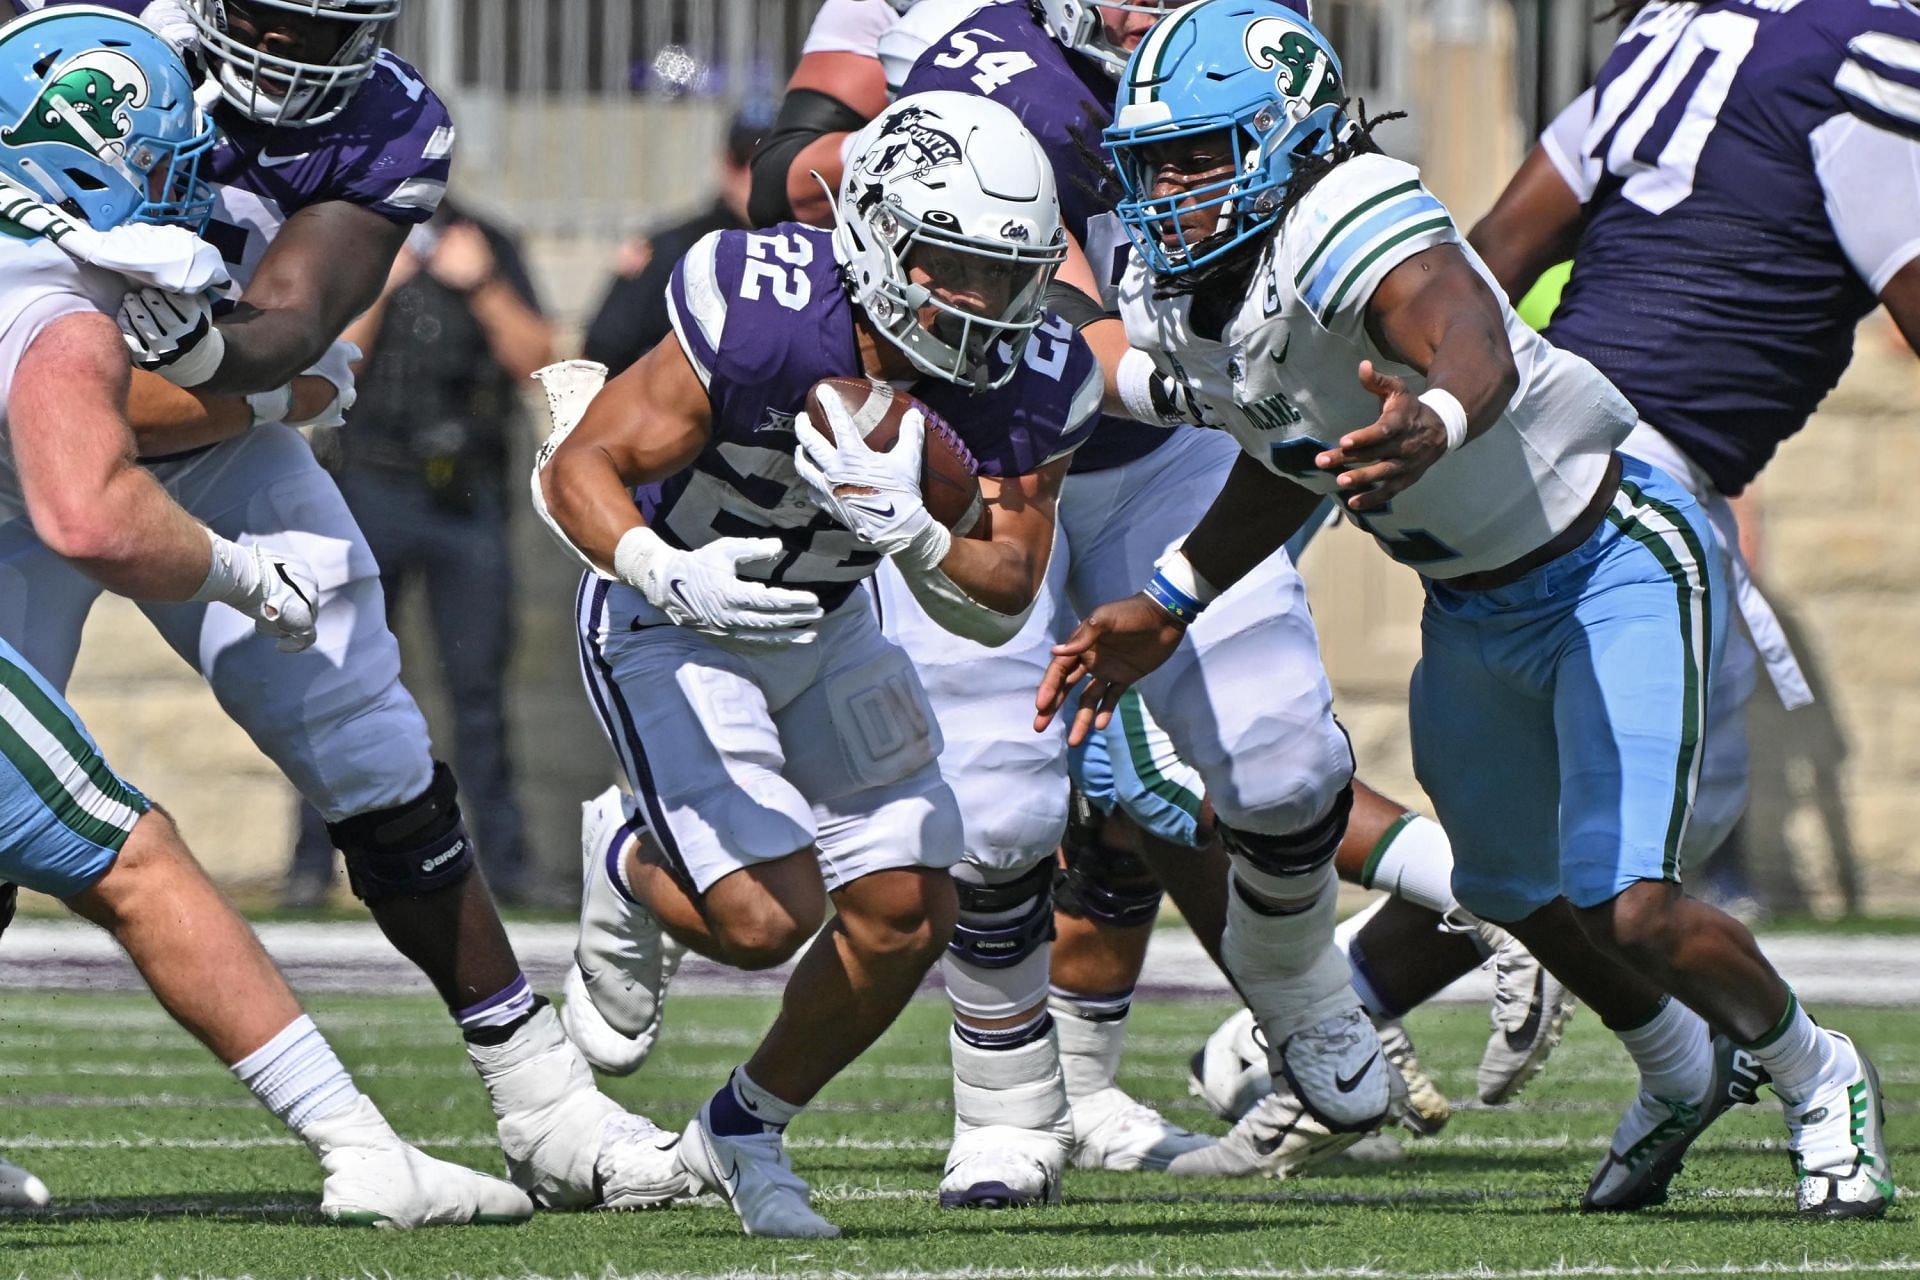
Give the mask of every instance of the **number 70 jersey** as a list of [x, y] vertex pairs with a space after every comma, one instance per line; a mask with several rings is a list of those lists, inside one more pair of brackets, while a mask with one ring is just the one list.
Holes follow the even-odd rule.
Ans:
[[1648, 5], [1624, 29], [1592, 88], [1559, 116], [1541, 138], [1542, 149], [1586, 208], [1572, 277], [1546, 334], [1553, 342], [1590, 360], [1727, 494], [1741, 490], [1834, 385], [1850, 359], [1854, 329], [1892, 273], [1920, 252], [1920, 9], [1914, 0], [1713, 0]]

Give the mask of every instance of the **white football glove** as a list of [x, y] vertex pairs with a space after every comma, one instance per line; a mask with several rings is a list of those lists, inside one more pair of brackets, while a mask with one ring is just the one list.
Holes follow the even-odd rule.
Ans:
[[193, 56], [200, 47], [200, 34], [188, 6], [180, 0], [151, 0], [140, 13], [140, 21], [159, 36], [189, 65], [193, 65]]
[[615, 576], [640, 592], [672, 622], [703, 633], [762, 643], [809, 643], [816, 635], [812, 628], [824, 614], [814, 594], [740, 578], [740, 568], [775, 564], [786, 552], [777, 538], [723, 538], [688, 552], [670, 546], [652, 529], [641, 525], [622, 536], [614, 552]]
[[317, 581], [307, 565], [257, 546], [232, 542], [208, 530], [213, 552], [207, 578], [191, 600], [224, 603], [255, 620], [257, 632], [275, 637], [279, 651], [292, 654], [306, 649], [315, 642], [318, 607]]
[[136, 367], [152, 371], [178, 386], [189, 389], [205, 382], [217, 371], [224, 356], [225, 339], [214, 323], [212, 293], [186, 294], [170, 292], [148, 286], [127, 293], [116, 317]]
[[356, 383], [352, 365], [361, 359], [362, 351], [355, 343], [337, 339], [317, 363], [303, 371], [303, 375], [320, 377], [333, 384], [338, 394], [322, 411], [303, 419], [288, 419], [286, 424], [300, 429], [336, 427], [343, 425], [347, 413], [357, 400]]
[[[925, 418], [917, 408], [905, 414], [894, 446], [881, 452], [867, 446], [852, 416], [838, 400], [828, 399], [823, 402], [834, 434], [831, 440], [814, 426], [804, 411], [795, 418], [795, 467], [819, 508], [884, 555], [903, 555], [924, 567], [944, 559], [951, 535], [927, 512], [920, 486], [925, 444]], [[863, 492], [840, 493], [841, 488], [856, 488]]]

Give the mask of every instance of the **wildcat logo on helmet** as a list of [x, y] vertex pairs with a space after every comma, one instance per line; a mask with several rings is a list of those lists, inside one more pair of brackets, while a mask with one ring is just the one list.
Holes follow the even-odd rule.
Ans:
[[1286, 20], [1273, 17], [1262, 17], [1249, 24], [1243, 38], [1245, 51], [1255, 67], [1263, 70], [1279, 67], [1275, 79], [1276, 88], [1286, 96], [1306, 101], [1311, 107], [1340, 102], [1341, 93], [1337, 69], [1328, 56], [1311, 37]]
[[120, 150], [118, 144], [132, 129], [131, 111], [146, 105], [151, 91], [147, 75], [133, 59], [110, 49], [91, 49], [77, 56], [57, 72], [17, 123], [0, 131], [0, 143], [13, 146], [53, 143], [72, 145], [101, 156]]
[[876, 177], [891, 175], [904, 164], [908, 171], [897, 175], [902, 178], [915, 178], [942, 166], [958, 163], [962, 160], [961, 146], [952, 135], [919, 122], [924, 119], [939, 119], [925, 109], [909, 107], [898, 111], [886, 130], [871, 147], [862, 166], [863, 171]]

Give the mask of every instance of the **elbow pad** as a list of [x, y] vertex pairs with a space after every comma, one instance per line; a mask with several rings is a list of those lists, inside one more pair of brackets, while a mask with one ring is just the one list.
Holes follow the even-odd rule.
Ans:
[[989, 647], [1002, 646], [1019, 633], [1033, 609], [1037, 595], [1017, 614], [1002, 613], [974, 599], [936, 566], [925, 570], [915, 570], [896, 557], [895, 564], [902, 570], [902, 578], [925, 612], [944, 629], [961, 637]]
[[758, 228], [793, 219], [793, 212], [788, 195], [789, 170], [801, 151], [814, 140], [828, 134], [858, 131], [868, 120], [845, 104], [827, 94], [811, 89], [794, 89], [785, 94], [773, 126], [750, 161], [751, 187], [748, 205], [749, 221]]

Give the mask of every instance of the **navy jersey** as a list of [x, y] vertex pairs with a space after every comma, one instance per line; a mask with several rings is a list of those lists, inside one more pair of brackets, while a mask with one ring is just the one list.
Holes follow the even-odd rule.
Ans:
[[1909, 148], [1920, 134], [1920, 7], [1904, 0], [1717, 0], [1651, 4], [1627, 26], [1591, 90], [1548, 129], [1541, 145], [1586, 206], [1573, 274], [1546, 336], [1597, 365], [1650, 423], [1675, 441], [1723, 493], [1739, 493], [1832, 388], [1850, 359], [1854, 329], [1893, 270], [1920, 250], [1920, 205], [1907, 187], [1890, 189], [1871, 156]]
[[[635, 493], [644, 517], [668, 542], [688, 550], [725, 537], [775, 537], [787, 552], [770, 570], [743, 569], [745, 576], [814, 591], [827, 609], [837, 605], [876, 568], [880, 556], [818, 508], [795, 470], [793, 422], [814, 384], [831, 377], [866, 376], [856, 344], [853, 306], [842, 285], [829, 231], [789, 222], [761, 231], [724, 230], [708, 234], [680, 262], [669, 279], [668, 304], [676, 337], [707, 392], [711, 413], [710, 439], [691, 467]], [[1050, 316], [1021, 352], [1019, 369], [1003, 387], [979, 393], [940, 378], [922, 377], [906, 388], [959, 434], [984, 476], [1011, 477], [1030, 473], [1077, 448], [1092, 431], [1104, 385], [1100, 369], [1087, 344], [1062, 320]]]
[[[901, 88], [901, 96], [924, 91], [947, 90], [987, 97], [1015, 112], [1045, 150], [1054, 173], [1064, 225], [1081, 246], [1095, 272], [1109, 307], [1127, 259], [1127, 242], [1113, 211], [1122, 193], [1101, 143], [1101, 133], [1111, 121], [1116, 82], [1092, 60], [1070, 52], [1051, 37], [1026, 4], [1001, 4], [976, 11], [920, 55]], [[1080, 472], [1111, 468], [1144, 456], [1167, 441], [1167, 428], [1105, 415], [1091, 439], [1075, 456], [1073, 470]]]

